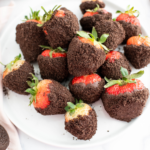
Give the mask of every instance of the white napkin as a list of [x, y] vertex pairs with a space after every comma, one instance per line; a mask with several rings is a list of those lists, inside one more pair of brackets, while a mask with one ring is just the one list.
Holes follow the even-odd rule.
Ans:
[[8, 6], [0, 7], [0, 30], [1, 32], [2, 28], [7, 21], [9, 17], [10, 16], [12, 11], [15, 4], [12, 0]]
[[[17, 131], [15, 127], [8, 118], [4, 112], [3, 107], [3, 101], [2, 84], [2, 68], [0, 65], [0, 125], [1, 125], [5, 128], [8, 133], [10, 140], [10, 141], [9, 145], [8, 150], [22, 150], [19, 139]], [[10, 16], [14, 6], [14, 2], [12, 0], [9, 5], [4, 7], [0, 7], [0, 30], [2, 30], [2, 28], [7, 21], [9, 17]], [[0, 53], [1, 51], [1, 44], [0, 46]], [[0, 57], [2, 57], [1, 54]]]

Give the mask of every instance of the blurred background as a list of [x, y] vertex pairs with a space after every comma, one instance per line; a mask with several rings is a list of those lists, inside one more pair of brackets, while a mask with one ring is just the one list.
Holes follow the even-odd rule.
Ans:
[[[142, 117], [141, 121], [134, 125], [122, 135], [116, 139], [108, 143], [96, 147], [92, 147], [93, 150], [150, 150], [150, 120], [149, 118], [150, 110], [149, 110], [146, 115]], [[54, 0], [12, 0], [14, 1], [8, 0], [0, 0], [0, 37], [3, 33], [5, 29], [6, 30], [8, 25], [14, 20], [16, 16], [26, 9], [29, 9], [29, 6], [32, 7], [40, 3], [47, 1], [50, 3], [50, 2]], [[114, 3], [117, 4], [123, 8], [126, 9], [127, 5], [131, 4], [130, 5], [135, 7], [135, 9], [139, 10], [141, 13], [139, 18], [141, 23], [144, 27], [150, 37], [150, 1], [148, 0], [113, 0]], [[65, 150], [63, 149], [50, 146], [35, 140], [28, 136], [18, 129], [19, 136], [21, 144], [23, 150]], [[90, 150], [91, 148], [87, 149], [86, 147], [86, 150]], [[61, 0], [61, 1], [63, 5], [63, 0]]]

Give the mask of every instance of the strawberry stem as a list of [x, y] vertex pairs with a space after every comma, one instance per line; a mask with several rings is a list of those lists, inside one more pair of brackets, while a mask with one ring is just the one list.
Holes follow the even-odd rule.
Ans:
[[[137, 17], [141, 14], [140, 13], [138, 10], [134, 10], [134, 7], [131, 7], [131, 9], [129, 4], [127, 7], [127, 11], [123, 12], [130, 15], [130, 16], [134, 16]], [[117, 10], [116, 13], [124, 13], [119, 10]], [[136, 14], [136, 15], [135, 16], [135, 14]]]
[[95, 28], [96, 27], [93, 27], [92, 32], [93, 33], [88, 33], [84, 31], [77, 31], [77, 35], [84, 38], [88, 39], [94, 42], [94, 45], [98, 45], [97, 44], [101, 45], [104, 49], [106, 53], [110, 50], [111, 49], [109, 49], [104, 45], [103, 44], [107, 39], [109, 36], [109, 34], [103, 34], [99, 39], [98, 36], [97, 32]]
[[129, 83], [136, 83], [136, 80], [135, 79], [140, 77], [144, 74], [144, 70], [142, 71], [138, 71], [140, 72], [129, 75], [127, 69], [122, 67], [121, 68], [120, 70], [123, 77], [123, 78], [118, 80], [114, 80], [108, 79], [105, 77], [103, 78], [105, 79], [107, 83], [104, 87], [105, 88], [111, 87], [112, 86], [116, 84], [121, 85], [119, 86], [125, 85]]
[[43, 26], [44, 23], [50, 20], [54, 12], [60, 8], [61, 6], [62, 5], [57, 6], [56, 4], [53, 9], [48, 11], [48, 13], [42, 5], [41, 7], [45, 14], [43, 15], [42, 20], [42, 24], [37, 24], [37, 26], [41, 26], [39, 27]]
[[58, 47], [55, 49], [51, 48], [53, 47], [41, 45], [40, 46], [43, 50], [46, 49], [51, 50], [49, 54], [51, 59], [52, 57], [52, 53], [55, 52], [62, 53], [66, 53], [66, 51], [60, 47]]
[[28, 20], [35, 20], [39, 21], [41, 19], [39, 15], [40, 10], [36, 11], [33, 11], [31, 7], [30, 9], [31, 11], [31, 15], [30, 13], [28, 18], [28, 16], [25, 16], [25, 19]]
[[26, 81], [28, 85], [30, 88], [28, 88], [25, 92], [32, 94], [31, 95], [30, 99], [29, 97], [30, 101], [29, 105], [30, 107], [34, 100], [35, 104], [36, 102], [36, 98], [37, 90], [38, 92], [37, 86], [39, 82], [38, 78], [33, 74], [31, 72], [32, 77], [31, 79], [30, 77], [31, 81]]
[[66, 111], [70, 113], [70, 115], [74, 114], [77, 108], [85, 107], [84, 106], [83, 102], [80, 98], [79, 102], [76, 98], [76, 105], [71, 102], [67, 102], [67, 106], [65, 108]]

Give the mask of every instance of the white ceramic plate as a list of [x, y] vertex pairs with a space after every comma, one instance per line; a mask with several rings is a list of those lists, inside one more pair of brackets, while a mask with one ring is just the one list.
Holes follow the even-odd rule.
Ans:
[[[140, 117], [135, 119], [128, 123], [114, 119], [109, 116], [104, 109], [102, 102], [100, 100], [92, 105], [92, 106], [96, 111], [98, 118], [98, 128], [96, 133], [90, 141], [86, 141], [78, 140], [69, 133], [64, 130], [64, 115], [43, 116], [36, 112], [33, 106], [29, 107], [29, 96], [23, 96], [15, 93], [9, 90], [9, 95], [4, 97], [4, 109], [8, 116], [11, 121], [21, 130], [30, 136], [42, 142], [52, 145], [62, 147], [70, 148], [87, 147], [105, 143], [116, 137], [124, 131], [133, 124], [136, 124]], [[19, 46], [15, 41], [15, 34], [16, 30], [15, 29], [18, 24], [23, 20], [24, 16], [30, 13], [29, 7], [25, 9], [28, 10], [22, 14], [15, 19], [5, 31], [1, 39], [2, 47], [1, 51], [2, 57], [2, 63], [6, 64], [21, 52]], [[33, 10], [38, 10], [42, 4], [47, 10], [51, 9], [54, 5], [59, 4], [69, 9], [75, 13], [79, 20], [82, 16], [79, 6], [81, 1], [79, 0], [71, 1], [73, 0], [54, 0], [52, 1], [47, 1], [47, 3], [43, 3], [40, 5], [34, 7]], [[106, 5], [106, 10], [107, 10], [113, 13], [113, 17], [115, 17], [115, 10], [124, 10], [110, 2], [105, 1]], [[145, 85], [150, 89], [150, 84], [146, 81], [149, 80], [150, 72], [150, 65], [149, 67], [144, 68], [145, 72], [144, 76], [140, 78]], [[37, 64], [34, 64], [36, 74], [38, 72], [39, 72]], [[143, 34], [146, 35], [146, 33], [142, 27]], [[138, 71], [133, 68], [132, 73]], [[145, 112], [144, 109], [143, 116]], [[147, 104], [149, 104], [149, 100]]]

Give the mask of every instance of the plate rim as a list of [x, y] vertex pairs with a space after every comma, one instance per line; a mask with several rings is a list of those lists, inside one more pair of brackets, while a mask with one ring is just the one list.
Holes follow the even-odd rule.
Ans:
[[[14, 120], [9, 113], [3, 103], [3, 107], [4, 111], [11, 122], [20, 130], [27, 135], [34, 139], [36, 139], [36, 140], [49, 145], [62, 148], [84, 148], [100, 145], [104, 144], [117, 138], [123, 134], [130, 128], [134, 125], [135, 125], [135, 121], [137, 123], [144, 117], [142, 117], [148, 109], [149, 105], [149, 103], [146, 108], [145, 107], [142, 115], [142, 116], [135, 119], [131, 122], [130, 121], [130, 125], [129, 125], [122, 131], [107, 139], [102, 142], [87, 143], [80, 145], [71, 145], [61, 144], [53, 142], [46, 142], [40, 138], [39, 137], [35, 137], [35, 136], [31, 134], [27, 131], [21, 127], [15, 122], [18, 122]], [[12, 21], [11, 22], [4, 30], [0, 37], [0, 41], [5, 37], [7, 30], [11, 28], [11, 24], [14, 24], [15, 21], [26, 12], [28, 11], [26, 10], [21, 13], [21, 14], [16, 16], [14, 20]], [[126, 10], [124, 9], [120, 6], [108, 0], [103, 1], [110, 4], [108, 5], [113, 5], [112, 7], [114, 6], [119, 8], [121, 10]], [[43, 5], [47, 3], [48, 1], [48, 0], [43, 3], [39, 2], [36, 6], [32, 7], [33, 8], [37, 7], [42, 4]], [[148, 32], [145, 31], [145, 28], [143, 24], [141, 23], [142, 30], [148, 35]], [[2, 49], [2, 44], [0, 45], [1, 51], [2, 52], [3, 52]], [[0, 83], [0, 87], [2, 88], [2, 83]], [[70, 1], [68, 0], [63, 0], [63, 1]], [[1, 80], [3, 78], [1, 77], [0, 77]], [[3, 97], [4, 99], [4, 95], [3, 93]], [[82, 0], [77, 0], [80, 1]], [[1, 55], [0, 58], [1, 60]], [[0, 69], [1, 71], [1, 66]], [[57, 0], [59, 1], [60, 1], [60, 0]], [[62, 2], [62, 0], [61, 0], [61, 1]], [[0, 42], [1, 43], [3, 42]], [[150, 97], [149, 98], [150, 100]]]

